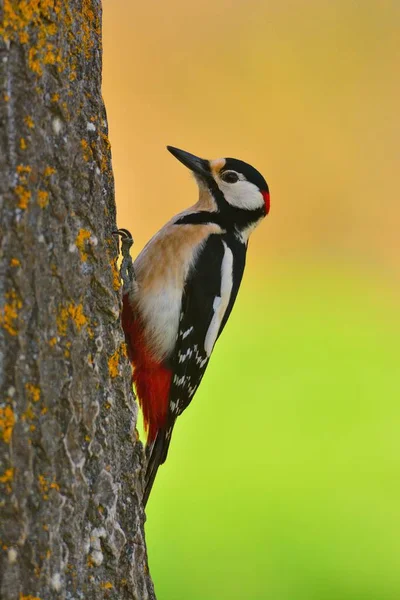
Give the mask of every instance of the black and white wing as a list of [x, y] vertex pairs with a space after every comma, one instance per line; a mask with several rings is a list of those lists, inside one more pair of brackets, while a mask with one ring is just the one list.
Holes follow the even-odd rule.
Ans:
[[202, 379], [215, 343], [221, 332], [229, 316], [239, 288], [244, 268], [245, 247], [241, 245], [242, 253], [238, 256], [236, 246], [233, 253], [230, 246], [221, 235], [214, 234], [210, 236], [189, 276], [185, 286], [176, 351], [173, 367], [174, 375], [171, 388], [169, 404], [171, 415], [176, 417], [182, 413], [191, 401]]

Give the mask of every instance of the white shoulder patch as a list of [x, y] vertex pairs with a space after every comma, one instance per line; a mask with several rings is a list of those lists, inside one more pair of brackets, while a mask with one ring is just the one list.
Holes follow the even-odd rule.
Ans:
[[214, 313], [206, 335], [204, 346], [205, 351], [208, 357], [210, 356], [217, 338], [224, 315], [228, 306], [231, 295], [233, 284], [233, 254], [231, 250], [224, 241], [223, 244], [225, 250], [221, 266], [221, 285], [220, 296], [215, 298], [213, 305]]

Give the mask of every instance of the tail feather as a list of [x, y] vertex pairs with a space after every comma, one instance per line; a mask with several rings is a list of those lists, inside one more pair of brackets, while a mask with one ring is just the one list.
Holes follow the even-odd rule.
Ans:
[[147, 455], [148, 455], [143, 498], [143, 507], [145, 507], [147, 503], [159, 466], [163, 464], [167, 457], [171, 437], [173, 426], [167, 429], [160, 429], [157, 433], [155, 440], [147, 447]]

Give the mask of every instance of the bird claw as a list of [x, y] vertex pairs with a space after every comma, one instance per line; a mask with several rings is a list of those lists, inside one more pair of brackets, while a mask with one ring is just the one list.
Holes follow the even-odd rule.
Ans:
[[123, 287], [124, 293], [130, 292], [136, 280], [132, 259], [130, 255], [130, 249], [134, 242], [132, 235], [127, 229], [122, 228], [112, 232], [113, 234], [121, 237], [121, 253], [123, 258], [120, 270], [120, 275], [123, 281]]
[[117, 235], [121, 237], [122, 253], [123, 251], [124, 246], [128, 248], [128, 250], [133, 245], [134, 241], [131, 233], [126, 229], [122, 228], [112, 232], [113, 235]]

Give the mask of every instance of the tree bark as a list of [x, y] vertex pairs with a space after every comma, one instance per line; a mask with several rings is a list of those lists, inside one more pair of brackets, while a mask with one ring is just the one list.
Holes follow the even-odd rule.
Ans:
[[1, 214], [0, 263], [0, 596], [3, 600], [98, 599], [140, 599], [155, 598], [148, 570], [143, 528], [144, 514], [141, 504], [143, 448], [136, 436], [137, 408], [131, 391], [131, 374], [120, 324], [121, 289], [116, 263], [117, 251], [113, 178], [105, 112], [101, 94], [101, 0], [4, 0], [0, 5], [0, 207]]

